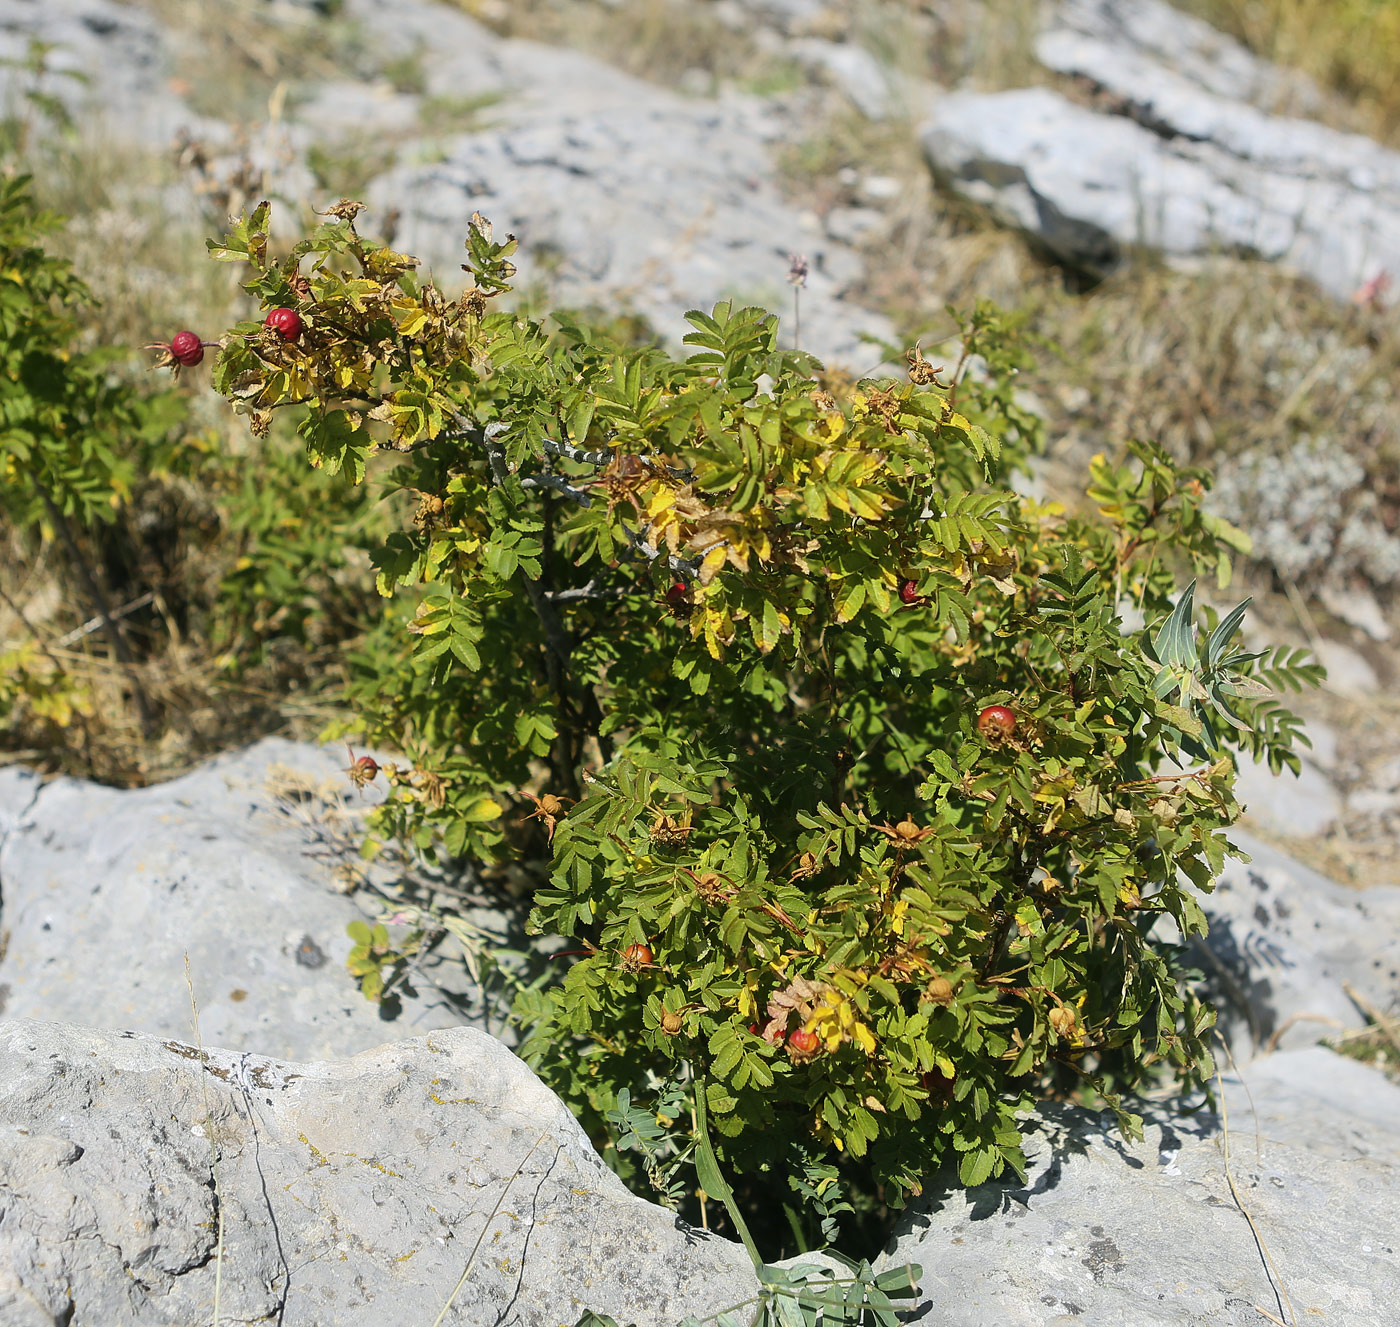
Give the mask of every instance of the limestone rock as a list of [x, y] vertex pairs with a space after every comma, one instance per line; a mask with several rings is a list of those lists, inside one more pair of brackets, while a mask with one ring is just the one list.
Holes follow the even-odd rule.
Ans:
[[1214, 892], [1200, 901], [1210, 921], [1210, 933], [1195, 959], [1207, 976], [1207, 992], [1220, 1011], [1220, 1023], [1240, 1061], [1268, 1047], [1275, 1037], [1283, 1048], [1304, 1046], [1366, 1022], [1347, 992], [1348, 984], [1381, 1012], [1400, 1012], [1400, 887], [1385, 884], [1359, 890], [1333, 882], [1242, 830], [1232, 828], [1227, 835], [1253, 858], [1249, 864], [1229, 857]]
[[[1184, 25], [1173, 9], [1137, 0], [1122, 6], [1101, 0], [1069, 0], [1057, 7], [1036, 48], [1041, 61], [1059, 73], [1076, 75], [1098, 91], [1100, 110], [1082, 106], [1045, 87], [990, 94], [963, 91], [936, 101], [924, 138], [925, 152], [940, 180], [1033, 236], [1061, 259], [1091, 271], [1111, 272], [1135, 246], [1158, 250], [1169, 258], [1187, 258], [1225, 250], [1255, 255], [1303, 273], [1332, 295], [1345, 299], [1382, 269], [1400, 269], [1400, 154], [1359, 135], [1341, 133], [1309, 120], [1269, 114], [1243, 99], [1258, 86], [1232, 87], [1227, 73], [1207, 79], [1203, 56], [1173, 69], [1160, 20], [1148, 24], [1150, 41], [1122, 14], [1165, 10]], [[1215, 60], [1222, 71], [1241, 63]]]
[[[448, 944], [438, 948], [388, 1021], [361, 994], [344, 967], [352, 943], [345, 926], [365, 914], [346, 893], [345, 868], [355, 861], [355, 822], [333, 816], [345, 782], [343, 752], [269, 738], [165, 784], [125, 792], [64, 778], [40, 788], [10, 772], [0, 786], [0, 927], [9, 936], [0, 965], [0, 1011], [10, 1017], [33, 1017], [189, 1039], [192, 1034], [183, 955], [188, 951], [204, 1040], [233, 1049], [309, 1059], [357, 1053], [393, 1038], [484, 1019], [476, 992]], [[325, 804], [311, 793], [326, 788]]]
[[[856, 334], [891, 335], [887, 320], [843, 298], [847, 289], [859, 286], [862, 267], [852, 248], [814, 234], [775, 189], [764, 132], [753, 107], [742, 102], [700, 103], [636, 82], [621, 105], [616, 94], [624, 75], [606, 69], [607, 92], [595, 99], [589, 91], [606, 67], [596, 65], [590, 80], [561, 74], [549, 116], [504, 105], [493, 107], [494, 126], [453, 139], [439, 162], [398, 167], [375, 180], [366, 194], [376, 223], [393, 216], [395, 246], [422, 259], [443, 278], [457, 281], [467, 220], [476, 210], [491, 220], [498, 234], [515, 233], [521, 242], [518, 284], [546, 281], [557, 303], [626, 308], [642, 315], [673, 345], [690, 329], [683, 320], [684, 311], [730, 297], [785, 312], [792, 306], [786, 278], [791, 253], [808, 256], [811, 274], [802, 295], [803, 348], [866, 373], [879, 358]], [[793, 335], [785, 317], [784, 344]]]
[[[670, 1327], [687, 1313], [707, 1314], [754, 1293], [753, 1269], [742, 1247], [685, 1226], [672, 1214], [630, 1194], [601, 1161], [567, 1108], [510, 1052], [480, 1031], [458, 1029], [385, 1046], [344, 1061], [294, 1063], [211, 1049], [204, 1074], [197, 1049], [178, 1041], [23, 1020], [0, 1023], [0, 1322], [78, 1327], [184, 1327], [212, 1320], [219, 1221], [223, 1222], [222, 1316], [228, 1322], [276, 1321], [303, 1327], [377, 1327], [389, 1323], [431, 1323], [468, 1268], [446, 1324], [558, 1327], [589, 1309], [644, 1327]], [[217, 1189], [211, 1163], [214, 1140], [219, 1148]]]
[[[1029, 1125], [1030, 1178], [1025, 1186], [1016, 1177], [967, 1190], [933, 1184], [905, 1216], [881, 1264], [920, 1263], [925, 1327], [1038, 1327], [1061, 1320], [1086, 1327], [1255, 1327], [1267, 1317], [1291, 1321], [1226, 1179], [1224, 1122], [1215, 1115], [1174, 1116], [1161, 1109], [1147, 1115], [1144, 1143], [1128, 1144], [1113, 1129], [1112, 1118], [1070, 1107], [1046, 1106]], [[1233, 1075], [1225, 1077], [1229, 1162], [1237, 1188], [1277, 1268], [1298, 1322], [1335, 1321], [1354, 1327], [1389, 1327], [1400, 1288], [1400, 1089], [1376, 1071], [1318, 1047], [1268, 1056], [1243, 1072], [1252, 1099]]]
[[892, 116], [899, 102], [899, 91], [893, 72], [864, 47], [854, 42], [838, 42], [815, 37], [792, 40], [786, 47], [786, 53], [805, 68], [825, 75], [868, 120], [880, 121]]
[[1340, 818], [1343, 799], [1334, 785], [1320, 769], [1305, 757], [1298, 775], [1286, 770], [1275, 776], [1265, 762], [1253, 762], [1245, 754], [1240, 760], [1235, 794], [1244, 807], [1247, 821], [1274, 833], [1304, 837], [1316, 837], [1325, 834]]
[[[197, 114], [168, 87], [172, 71], [170, 52], [155, 16], [138, 8], [109, 0], [0, 0], [0, 100], [17, 111], [24, 108], [30, 91], [55, 100], [77, 120], [102, 134], [163, 149], [181, 128], [204, 134], [214, 131], [215, 123]], [[46, 74], [37, 79], [23, 68], [33, 42], [51, 47], [45, 57]]]
[[[1243, 103], [1269, 113], [1315, 114], [1324, 108], [1325, 97], [1315, 83], [1300, 71], [1283, 68], [1257, 57], [1233, 38], [1165, 0], [1052, 0], [1047, 23], [1036, 48], [1040, 59], [1051, 68], [1093, 64], [1093, 77], [1101, 71], [1141, 102], [1148, 88], [1129, 82], [1128, 70], [1154, 81], [1168, 75], [1210, 95]], [[1116, 74], [1108, 67], [1118, 63]]]

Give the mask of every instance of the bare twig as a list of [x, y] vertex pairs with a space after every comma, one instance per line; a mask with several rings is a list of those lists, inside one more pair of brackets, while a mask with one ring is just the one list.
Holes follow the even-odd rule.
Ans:
[[1397, 1055], [1400, 1055], [1400, 1025], [1372, 1004], [1348, 982], [1342, 981], [1343, 990], [1366, 1018], [1373, 1022], [1394, 1049]]
[[605, 449], [594, 451], [588, 451], [573, 444], [545, 439], [543, 445], [546, 452], [553, 455], [558, 455], [580, 463], [601, 467], [610, 463], [614, 456], [613, 449]]
[[549, 489], [586, 508], [592, 506], [592, 496], [571, 484], [563, 477], [555, 474], [546, 473], [541, 475], [523, 477], [518, 480], [522, 488], [528, 490]]
[[[75, 629], [60, 637], [56, 643], [60, 647], [67, 647], [104, 626], [104, 620], [100, 616], [91, 618]], [[110, 616], [113, 621], [120, 619], [153, 601], [155, 597], [155, 591], [148, 591], [137, 598], [111, 611]]]
[[584, 600], [604, 600], [624, 598], [639, 593], [636, 587], [601, 587], [595, 578], [583, 586], [563, 590], [543, 592], [545, 599], [551, 603], [570, 602]]

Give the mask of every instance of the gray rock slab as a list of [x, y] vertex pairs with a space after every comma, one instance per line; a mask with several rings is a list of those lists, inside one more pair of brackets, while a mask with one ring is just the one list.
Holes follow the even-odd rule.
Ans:
[[[194, 113], [168, 86], [173, 71], [171, 53], [157, 17], [138, 7], [109, 0], [0, 0], [0, 104], [23, 114], [26, 93], [34, 90], [63, 104], [90, 135], [165, 148], [182, 128], [205, 137], [220, 130], [216, 123]], [[52, 46], [45, 59], [48, 74], [36, 81], [23, 67], [33, 41]]]
[[1046, 87], [995, 93], [960, 92], [936, 100], [922, 142], [935, 173], [946, 186], [984, 205], [1005, 222], [1026, 230], [1061, 259], [1092, 271], [1110, 272], [1137, 246], [1182, 259], [1224, 251], [1258, 256], [1304, 274], [1334, 296], [1346, 298], [1381, 270], [1400, 270], [1400, 154], [1359, 135], [1338, 132], [1311, 120], [1272, 115], [1249, 103], [1244, 92], [1259, 95], [1258, 78], [1232, 90], [1225, 75], [1203, 87], [1199, 59], [1173, 69], [1160, 43], [1141, 40], [1113, 14], [1134, 9], [1087, 0], [1061, 6], [1037, 45], [1037, 56], [1051, 69], [1085, 79], [1102, 93], [1100, 109], [1089, 109]]
[[352, 1327], [432, 1323], [466, 1270], [446, 1324], [558, 1327], [589, 1309], [644, 1327], [670, 1327], [688, 1313], [704, 1315], [753, 1293], [753, 1270], [742, 1247], [685, 1226], [671, 1213], [631, 1195], [603, 1164], [568, 1109], [509, 1051], [484, 1034], [463, 1028], [388, 1045], [343, 1061], [295, 1063], [211, 1048], [204, 1073], [196, 1048], [177, 1041], [49, 1023], [0, 1022], [0, 1321], [15, 1327], [183, 1327], [212, 1320], [219, 1224], [223, 1222], [222, 1320], [230, 1323], [281, 1322], [298, 1327]]
[[0, 832], [9, 814], [15, 825], [0, 841], [0, 928], [9, 935], [0, 969], [0, 1009], [6, 1016], [40, 1018], [188, 1039], [192, 1034], [184, 955], [188, 954], [204, 1040], [233, 1049], [305, 1059], [348, 1055], [408, 1035], [481, 1020], [470, 980], [446, 944], [423, 967], [445, 990], [419, 980], [392, 1022], [365, 1000], [343, 966], [352, 944], [345, 927], [364, 914], [347, 892], [342, 869], [354, 844], [353, 823], [325, 819], [302, 788], [323, 787], [331, 801], [347, 789], [344, 752], [272, 738], [223, 756], [168, 784], [122, 791], [64, 778], [38, 791], [12, 774], [0, 784]]
[[1348, 984], [1380, 1012], [1400, 1012], [1400, 886], [1385, 884], [1362, 889], [1342, 885], [1301, 864], [1246, 831], [1231, 828], [1227, 837], [1251, 856], [1251, 863], [1228, 857], [1214, 892], [1201, 900], [1211, 925], [1204, 947], [1197, 947], [1197, 962], [1207, 976], [1207, 992], [1220, 1011], [1220, 1024], [1240, 1061], [1276, 1043], [1284, 1048], [1305, 1046], [1368, 1022], [1346, 991]]
[[[933, 1184], [905, 1216], [880, 1264], [921, 1263], [924, 1327], [1037, 1327], [1063, 1321], [1081, 1327], [1256, 1327], [1267, 1320], [1346, 1323], [1350, 1327], [1390, 1327], [1400, 1298], [1400, 1088], [1376, 1071], [1318, 1047], [1272, 1055], [1225, 1079], [1228, 1137], [1216, 1115], [1183, 1116], [1150, 1110], [1142, 1143], [1126, 1144], [1113, 1129], [1111, 1117], [1063, 1106], [1046, 1106], [1028, 1125], [1029, 1182], [994, 1182], [967, 1191]], [[1226, 1178], [1226, 1141], [1231, 1173], [1297, 1316], [1291, 1320]]]
[[1265, 762], [1255, 762], [1242, 755], [1236, 785], [1236, 796], [1243, 806], [1248, 821], [1269, 832], [1302, 837], [1316, 837], [1325, 834], [1338, 820], [1342, 811], [1342, 797], [1327, 775], [1309, 760], [1303, 759], [1298, 775], [1287, 770], [1275, 775]]
[[1048, 20], [1040, 40], [1040, 57], [1050, 64], [1049, 53], [1072, 38], [1110, 48], [1118, 58], [1175, 74], [1202, 91], [1269, 111], [1292, 110], [1312, 114], [1324, 108], [1325, 98], [1315, 83], [1300, 71], [1284, 68], [1257, 57], [1233, 38], [1165, 0], [1054, 0], [1046, 7]]
[[815, 37], [790, 40], [785, 49], [786, 53], [806, 69], [823, 74], [869, 120], [880, 121], [890, 117], [900, 105], [900, 90], [896, 76], [867, 49], [853, 42], [837, 42]]
[[497, 37], [460, 16], [446, 19], [440, 6], [400, 0], [378, 12], [356, 0], [349, 11], [388, 44], [432, 36], [422, 56], [430, 92], [462, 98], [501, 97], [482, 114], [489, 127], [437, 142], [439, 160], [404, 163], [376, 179], [367, 190], [370, 229], [394, 219], [395, 246], [420, 258], [444, 281], [459, 284], [467, 220], [478, 210], [502, 233], [515, 233], [521, 242], [518, 285], [545, 282], [557, 302], [627, 308], [643, 316], [673, 345], [689, 330], [684, 312], [732, 296], [788, 314], [792, 293], [786, 282], [790, 254], [806, 253], [812, 272], [802, 298], [803, 348], [862, 372], [873, 369], [880, 353], [859, 341], [859, 333], [892, 337], [889, 321], [853, 300], [864, 266], [851, 246], [822, 235], [819, 221], [786, 204], [776, 186], [771, 150], [783, 130], [770, 107], [754, 97], [693, 98], [643, 82], [583, 53]]

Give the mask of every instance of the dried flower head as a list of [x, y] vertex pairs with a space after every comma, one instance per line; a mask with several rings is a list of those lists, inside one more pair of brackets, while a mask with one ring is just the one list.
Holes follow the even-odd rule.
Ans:
[[920, 386], [938, 383], [937, 375], [943, 371], [943, 366], [934, 366], [923, 356], [920, 345], [916, 342], [915, 346], [904, 356], [909, 367], [909, 376], [911, 381]]
[[921, 828], [907, 816], [895, 825], [883, 825], [874, 827], [893, 842], [902, 847], [918, 845], [933, 835], [935, 831], [931, 828]]
[[792, 254], [789, 261], [788, 282], [797, 287], [805, 287], [809, 273], [809, 265], [806, 255]]
[[522, 790], [522, 795], [528, 798], [535, 804], [536, 810], [526, 817], [526, 821], [538, 818], [545, 823], [547, 830], [547, 837], [551, 842], [556, 826], [557, 820], [562, 817], [567, 799], [548, 793], [538, 796], [527, 790]]
[[352, 223], [356, 217], [366, 207], [363, 203], [343, 197], [340, 201], [324, 210], [323, 215], [331, 216]]
[[412, 519], [414, 523], [427, 532], [441, 522], [445, 508], [445, 502], [440, 496], [422, 492], [417, 509]]

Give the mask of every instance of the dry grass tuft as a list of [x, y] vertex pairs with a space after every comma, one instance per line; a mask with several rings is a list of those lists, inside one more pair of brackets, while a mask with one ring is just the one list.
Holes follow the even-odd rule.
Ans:
[[1362, 130], [1394, 145], [1400, 145], [1400, 0], [1173, 0], [1180, 8], [1193, 12], [1238, 39], [1263, 58], [1304, 71], [1346, 101], [1347, 108], [1338, 117], [1339, 127]]

